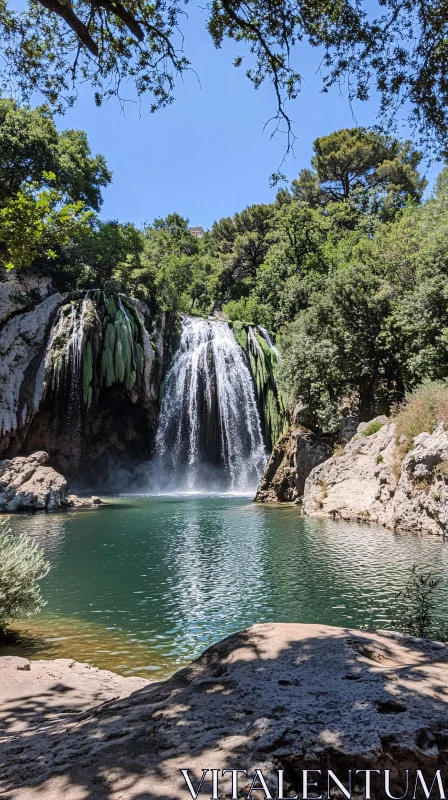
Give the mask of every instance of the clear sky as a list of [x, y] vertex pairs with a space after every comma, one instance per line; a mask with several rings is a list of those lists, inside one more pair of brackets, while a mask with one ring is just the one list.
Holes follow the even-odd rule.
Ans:
[[[275, 108], [273, 89], [268, 83], [256, 92], [244, 74], [244, 68], [235, 68], [231, 62], [241, 49], [232, 43], [225, 44], [221, 50], [215, 49], [205, 28], [205, 14], [190, 6], [189, 15], [181, 27], [185, 37], [185, 51], [200, 80], [192, 72], [176, 85], [174, 105], [155, 114], [149, 113], [150, 97], [143, 97], [140, 105], [127, 103], [123, 112], [118, 100], [112, 100], [97, 110], [90, 91], [83, 91], [75, 106], [57, 121], [59, 127], [76, 127], [87, 131], [92, 151], [102, 153], [113, 171], [113, 183], [104, 192], [103, 217], [141, 224], [175, 211], [189, 218], [191, 224], [209, 228], [214, 220], [234, 213], [253, 203], [273, 201], [277, 190], [269, 188], [269, 175], [278, 168], [284, 152], [285, 138], [279, 133], [272, 140], [263, 127]], [[327, 94], [320, 93], [321, 82], [318, 75], [319, 53], [305, 45], [298, 45], [296, 64], [304, 79], [302, 90], [297, 100], [289, 106], [290, 115], [295, 121], [295, 158], [290, 155], [282, 170], [290, 180], [311, 160], [313, 140], [317, 137], [354, 124], [368, 125], [374, 122], [377, 101], [355, 106], [356, 119], [346, 99], [336, 90]], [[431, 183], [441, 166], [435, 165], [427, 172]]]

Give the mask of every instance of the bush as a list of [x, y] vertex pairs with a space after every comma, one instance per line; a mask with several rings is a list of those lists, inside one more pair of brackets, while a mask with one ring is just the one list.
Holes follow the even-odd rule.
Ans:
[[404, 588], [394, 597], [394, 617], [392, 623], [393, 629], [422, 638], [431, 638], [446, 641], [448, 637], [448, 631], [445, 625], [436, 623], [434, 619], [434, 615], [437, 608], [437, 591], [441, 582], [440, 578], [433, 577], [433, 573], [421, 571], [415, 563], [410, 570], [410, 576]]
[[362, 431], [361, 435], [365, 437], [370, 436], [376, 433], [382, 428], [384, 423], [382, 423], [377, 421], [373, 421], [367, 425]]
[[404, 405], [397, 409], [394, 415], [397, 429], [397, 440], [402, 458], [413, 446], [413, 439], [422, 432], [432, 433], [439, 422], [444, 422], [448, 425], [448, 382], [440, 382], [425, 382], [408, 396]]
[[12, 536], [5, 520], [1, 520], [0, 525], [0, 633], [4, 632], [7, 626], [13, 621], [21, 617], [28, 616], [38, 611], [44, 604], [38, 582], [47, 574], [50, 568], [40, 547], [26, 535]]

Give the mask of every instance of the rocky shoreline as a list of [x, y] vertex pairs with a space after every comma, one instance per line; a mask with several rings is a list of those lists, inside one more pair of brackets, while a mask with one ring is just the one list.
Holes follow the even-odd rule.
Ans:
[[[429, 775], [446, 764], [448, 743], [448, 707], [445, 689], [448, 660], [447, 645], [384, 631], [373, 633], [319, 625], [291, 624], [262, 624], [232, 635], [210, 648], [200, 658], [165, 682], [153, 683], [137, 678], [125, 678], [68, 660], [37, 661], [15, 658], [0, 658], [0, 779], [5, 797], [12, 800], [82, 800], [139, 800], [153, 798], [180, 799], [190, 797], [180, 770], [187, 767], [196, 782], [204, 769], [246, 769], [251, 776], [258, 767], [266, 777], [285, 769], [285, 787], [291, 788], [301, 768], [334, 770], [343, 781], [349, 769], [391, 769], [391, 792], [399, 796], [405, 768], [424, 770]], [[221, 797], [230, 797], [230, 776], [220, 786]], [[209, 772], [200, 796], [212, 796]], [[240, 785], [247, 795], [248, 786], [242, 776]]]
[[374, 523], [396, 530], [413, 530], [446, 536], [448, 529], [448, 433], [444, 424], [440, 423], [432, 433], [425, 432], [415, 437], [411, 448], [404, 457], [400, 454], [395, 423], [390, 418], [379, 416], [369, 422], [360, 423], [350, 441], [333, 446], [334, 453], [328, 457], [329, 445], [303, 429], [295, 428], [281, 438], [274, 450], [259, 487], [256, 500], [262, 502], [297, 502], [305, 515]]
[[48, 453], [41, 451], [26, 457], [18, 457], [8, 460], [0, 461], [0, 511], [7, 512], [38, 510], [49, 511], [62, 508], [71, 508], [94, 507], [102, 505], [104, 501], [94, 495], [90, 498], [77, 496], [68, 493], [68, 484], [65, 478], [48, 465], [49, 457]]

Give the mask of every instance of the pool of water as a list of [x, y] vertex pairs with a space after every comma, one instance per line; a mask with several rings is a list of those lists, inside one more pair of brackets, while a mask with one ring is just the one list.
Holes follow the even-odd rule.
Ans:
[[125, 674], [138, 674], [153, 678], [163, 677], [200, 654], [205, 648], [230, 633], [263, 621], [315, 622], [354, 627], [364, 625], [389, 626], [393, 596], [409, 577], [407, 571], [415, 562], [433, 570], [444, 579], [439, 595], [439, 617], [448, 621], [448, 545], [442, 538], [408, 533], [394, 533], [381, 528], [302, 517], [295, 506], [260, 506], [243, 497], [166, 496], [114, 498], [108, 507], [63, 513], [18, 515], [10, 518], [13, 531], [25, 530], [42, 545], [53, 568], [42, 584], [47, 605], [42, 613], [21, 625], [33, 636], [24, 637], [23, 650], [35, 657], [71, 657]]

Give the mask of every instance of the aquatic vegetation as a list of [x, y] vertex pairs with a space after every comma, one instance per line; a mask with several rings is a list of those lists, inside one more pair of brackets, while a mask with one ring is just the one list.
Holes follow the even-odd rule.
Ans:
[[239, 321], [234, 321], [230, 323], [237, 341], [247, 355], [252, 376], [255, 384], [257, 399], [261, 414], [265, 439], [268, 446], [273, 447], [276, 442], [285, 429], [286, 420], [284, 404], [277, 385], [276, 370], [279, 359], [278, 352], [272, 342], [267, 340], [268, 333], [258, 326], [251, 326]]
[[[51, 356], [49, 368], [51, 375], [50, 387], [54, 394], [65, 393], [72, 383], [82, 383], [82, 405], [87, 411], [96, 400], [102, 387], [108, 388], [116, 384], [122, 385], [131, 392], [144, 372], [145, 360], [142, 331], [142, 322], [135, 307], [129, 299], [120, 296], [96, 290], [86, 294], [83, 298], [76, 298], [62, 307], [54, 329], [50, 348]], [[79, 375], [74, 374], [79, 368]]]

